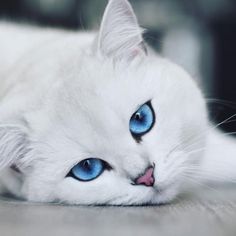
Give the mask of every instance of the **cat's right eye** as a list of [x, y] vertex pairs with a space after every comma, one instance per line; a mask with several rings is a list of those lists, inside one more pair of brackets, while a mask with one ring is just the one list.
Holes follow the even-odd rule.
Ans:
[[91, 158], [83, 160], [76, 165], [72, 168], [67, 176], [68, 177], [72, 177], [80, 181], [90, 181], [95, 179], [101, 175], [105, 169], [111, 169], [106, 162], [100, 159], [94, 158]]
[[130, 120], [129, 128], [132, 135], [137, 141], [140, 141], [141, 137], [150, 131], [154, 125], [155, 121], [155, 114], [150, 101], [141, 106], [132, 116]]

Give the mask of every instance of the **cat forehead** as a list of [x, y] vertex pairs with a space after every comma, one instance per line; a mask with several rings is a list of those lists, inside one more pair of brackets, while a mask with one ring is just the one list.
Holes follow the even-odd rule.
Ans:
[[[114, 108], [125, 107], [137, 105], [146, 102], [145, 100], [150, 100], [152, 96], [152, 85], [155, 79], [153, 76], [148, 75], [148, 69], [146, 63], [140, 64], [137, 66], [130, 66], [129, 68], [122, 66], [114, 66], [111, 61], [105, 62], [97, 62], [93, 60], [82, 62], [80, 67], [70, 71], [70, 77], [68, 80], [68, 75], [64, 75], [65, 78], [60, 89], [58, 91], [58, 101], [65, 103], [65, 106], [71, 106], [75, 105], [79, 109], [86, 106], [92, 110], [99, 106], [102, 109], [111, 106]], [[157, 72], [155, 78], [159, 77]]]
[[[78, 68], [65, 70], [66, 72], [60, 86], [56, 89], [56, 93], [52, 95], [55, 102], [54, 107], [56, 114], [65, 118], [70, 118], [66, 114], [74, 114], [74, 116], [87, 117], [91, 116], [98, 119], [102, 122], [104, 118], [110, 119], [113, 115], [115, 120], [116, 118], [129, 119], [131, 114], [143, 104], [157, 98], [161, 101], [171, 99], [169, 92], [173, 92], [177, 91], [179, 86], [184, 87], [184, 78], [187, 76], [179, 68], [162, 59], [154, 60], [146, 60], [133, 66], [126, 67], [122, 66], [116, 68], [113, 63], [109, 61], [102, 62], [94, 60], [85, 60]], [[179, 94], [175, 94], [175, 100]]]

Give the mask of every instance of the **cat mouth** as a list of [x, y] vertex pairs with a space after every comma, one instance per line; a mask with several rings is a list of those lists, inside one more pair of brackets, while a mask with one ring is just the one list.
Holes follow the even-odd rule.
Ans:
[[12, 164], [10, 168], [14, 171], [18, 173], [22, 173], [19, 169], [14, 163], [13, 166]]

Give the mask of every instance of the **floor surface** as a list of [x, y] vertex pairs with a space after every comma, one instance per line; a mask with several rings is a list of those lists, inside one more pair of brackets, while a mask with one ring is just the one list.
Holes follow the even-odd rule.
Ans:
[[173, 203], [165, 206], [131, 207], [93, 207], [71, 206], [53, 205], [33, 204], [12, 200], [8, 198], [2, 198], [0, 201], [0, 236], [39, 236], [54, 235], [58, 236], [65, 235], [71, 236], [76, 235], [88, 235], [133, 236], [166, 235], [185, 236], [214, 235], [231, 236], [236, 236], [236, 188], [229, 187], [222, 189], [215, 189], [202, 190], [199, 194], [184, 196]]

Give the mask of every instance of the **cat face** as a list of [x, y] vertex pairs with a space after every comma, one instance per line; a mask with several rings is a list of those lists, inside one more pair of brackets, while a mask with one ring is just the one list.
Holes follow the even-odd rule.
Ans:
[[99, 35], [93, 48], [77, 58], [78, 64], [65, 63], [63, 69], [60, 73], [61, 79], [48, 96], [45, 97], [46, 104], [40, 111], [29, 114], [25, 117], [32, 130], [30, 151], [28, 156], [18, 161], [25, 176], [22, 192], [27, 199], [35, 201], [58, 201], [73, 204], [111, 204], [115, 205], [158, 204], [168, 202], [174, 198], [180, 192], [188, 174], [188, 170], [200, 162], [200, 152], [194, 153], [196, 149], [202, 147], [204, 141], [203, 136], [207, 121], [207, 117], [204, 100], [199, 90], [186, 72], [177, 66], [166, 60], [155, 56], [148, 56], [143, 46], [141, 34], [137, 21], [129, 4], [126, 0], [110, 0], [105, 13]]
[[[59, 200], [67, 203], [84, 204], [156, 204], [170, 201], [179, 193], [188, 171], [195, 163], [200, 161], [199, 155], [189, 154], [192, 150], [202, 147], [202, 143], [196, 138], [204, 134], [205, 122], [205, 110], [203, 101], [198, 90], [187, 74], [177, 67], [162, 59], [146, 59], [141, 63], [124, 69], [116, 68], [108, 61], [104, 64], [88, 57], [84, 62], [84, 69], [76, 71], [72, 79], [62, 85], [48, 110], [40, 111], [38, 115], [28, 119], [36, 134], [35, 140], [37, 140], [31, 155], [38, 156], [29, 163], [33, 163], [24, 187], [25, 195], [31, 200], [44, 201]], [[138, 110], [147, 108], [143, 115], [150, 116], [143, 128], [141, 124], [141, 129], [146, 129], [141, 136], [135, 136], [131, 131], [134, 114], [140, 114]], [[153, 172], [142, 181], [137, 184], [137, 179], [145, 174], [152, 166]], [[92, 161], [99, 162], [94, 164], [86, 163], [87, 160]], [[155, 118], [150, 118], [152, 111]], [[78, 82], [80, 75], [83, 79]], [[38, 125], [39, 119], [43, 123]], [[48, 116], [41, 117], [43, 113]], [[97, 79], [101, 79], [98, 84]]]

